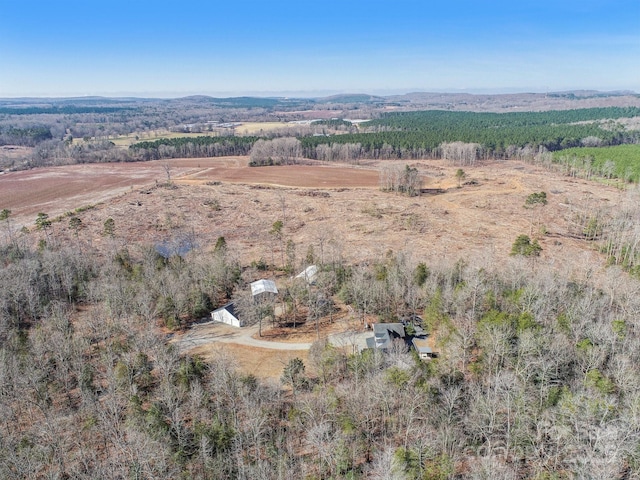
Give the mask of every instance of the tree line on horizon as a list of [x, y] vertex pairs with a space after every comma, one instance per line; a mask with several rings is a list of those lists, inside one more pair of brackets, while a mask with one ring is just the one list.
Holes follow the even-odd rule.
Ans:
[[[560, 111], [497, 113], [458, 112], [437, 110], [387, 113], [374, 120], [360, 124], [358, 133], [354, 133], [355, 127], [344, 120], [328, 120], [289, 133], [277, 132], [262, 132], [258, 135], [241, 136], [229, 131], [226, 135], [164, 138], [134, 143], [127, 149], [119, 148], [105, 137], [86, 138], [81, 142], [75, 142], [72, 134], [55, 127], [22, 123], [7, 128], [0, 120], [0, 143], [30, 146], [33, 150], [23, 167], [29, 168], [70, 163], [80, 163], [147, 160], [170, 158], [211, 157], [233, 155], [252, 155], [252, 165], [283, 163], [270, 156], [265, 148], [280, 137], [294, 134], [299, 147], [293, 163], [303, 158], [330, 161], [357, 162], [362, 159], [404, 159], [445, 158], [465, 166], [486, 158], [533, 160], [545, 152], [552, 152], [551, 161], [560, 162], [580, 170], [590, 171], [589, 167], [577, 168], [586, 161], [568, 160], [558, 154], [565, 150], [571, 151], [573, 158], [580, 155], [580, 147], [602, 147], [639, 143], [640, 137], [638, 130], [626, 128], [618, 119], [640, 117], [640, 109], [635, 107], [610, 107]], [[618, 178], [636, 178], [633, 166], [619, 156], [609, 159], [616, 165], [598, 169], [606, 173], [612, 170]]]

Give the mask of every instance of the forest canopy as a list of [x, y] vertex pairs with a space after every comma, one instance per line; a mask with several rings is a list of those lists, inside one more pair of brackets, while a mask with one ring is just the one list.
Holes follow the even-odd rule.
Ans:
[[604, 108], [540, 112], [494, 113], [456, 112], [437, 110], [415, 112], [385, 113], [378, 119], [361, 124], [363, 132], [354, 134], [333, 135], [329, 137], [308, 137], [301, 139], [305, 155], [314, 159], [317, 146], [323, 144], [360, 144], [366, 156], [378, 158], [386, 146], [393, 158], [417, 158], [436, 154], [441, 143], [454, 142], [476, 143], [482, 145], [486, 155], [494, 157], [504, 157], [510, 147], [520, 148], [528, 146], [534, 150], [540, 147], [553, 151], [580, 146], [585, 138], [596, 137], [601, 145], [613, 145], [636, 142], [640, 136], [637, 131], [628, 131], [615, 123], [616, 119], [640, 116], [640, 108], [631, 107], [627, 108], [610, 107]]

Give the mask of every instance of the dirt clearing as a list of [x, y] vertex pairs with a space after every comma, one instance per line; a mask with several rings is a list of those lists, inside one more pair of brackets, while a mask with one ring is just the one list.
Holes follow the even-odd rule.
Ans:
[[42, 168], [25, 171], [11, 172], [0, 175], [0, 208], [9, 208], [15, 220], [22, 225], [31, 225], [37, 213], [42, 212], [54, 217], [76, 209], [106, 201], [125, 193], [147, 188], [167, 181], [165, 165], [169, 165], [172, 178], [177, 184], [202, 184], [218, 182], [311, 187], [317, 188], [340, 187], [376, 187], [379, 173], [373, 169], [320, 166], [265, 167], [257, 168], [249, 167], [247, 157], [224, 157], [218, 158], [175, 159], [148, 162], [76, 165]]

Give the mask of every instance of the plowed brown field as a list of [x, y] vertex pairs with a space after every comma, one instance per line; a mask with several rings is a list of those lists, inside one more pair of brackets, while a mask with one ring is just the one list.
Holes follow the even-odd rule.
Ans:
[[184, 159], [131, 163], [71, 165], [6, 173], [0, 176], [0, 208], [8, 208], [20, 223], [27, 224], [40, 212], [48, 213], [52, 217], [92, 204], [99, 203], [132, 190], [149, 187], [167, 181], [165, 165], [169, 163], [172, 179], [178, 184], [204, 184], [217, 181], [251, 184], [263, 184], [320, 188], [375, 187], [378, 183], [378, 172], [374, 169], [313, 165], [300, 165], [284, 167], [266, 167], [254, 168], [248, 167], [248, 159], [239, 157]]

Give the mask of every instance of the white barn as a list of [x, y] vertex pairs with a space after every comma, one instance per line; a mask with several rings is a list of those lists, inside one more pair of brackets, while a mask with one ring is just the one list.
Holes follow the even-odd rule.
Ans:
[[244, 326], [244, 322], [243, 322], [235, 316], [234, 305], [233, 303], [229, 303], [211, 312], [212, 319], [215, 321], [227, 324], [236, 327], [240, 327]]

